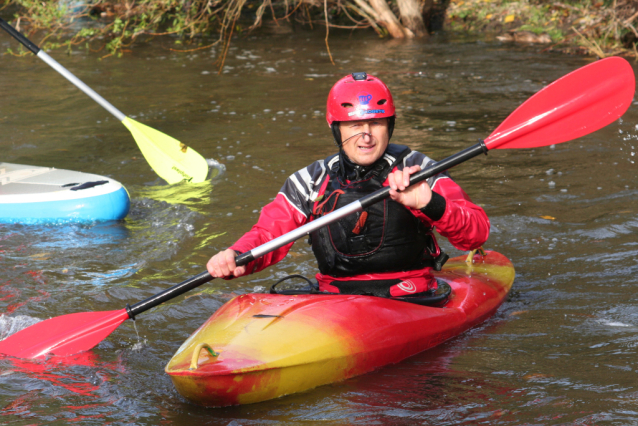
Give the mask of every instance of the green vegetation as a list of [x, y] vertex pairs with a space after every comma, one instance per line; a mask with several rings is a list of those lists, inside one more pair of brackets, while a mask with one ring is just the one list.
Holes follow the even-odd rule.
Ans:
[[[220, 1], [143, 0], [131, 1], [95, 1], [86, 3], [69, 0], [44, 1], [30, 0], [7, 0], [8, 5], [16, 9], [14, 25], [20, 30], [28, 34], [40, 31], [47, 34], [41, 43], [46, 48], [84, 44], [89, 48], [100, 51], [105, 51], [106, 56], [114, 54], [120, 55], [140, 37], [149, 37], [171, 35], [178, 35], [176, 43], [181, 44], [183, 39], [192, 39], [196, 36], [208, 34], [212, 26], [216, 24], [219, 12], [238, 0], [231, 0], [222, 6]], [[222, 36], [228, 29], [228, 22], [222, 20], [221, 27]], [[65, 40], [55, 42], [50, 40]]]
[[[584, 53], [603, 57], [620, 54], [638, 59], [636, 48], [638, 33], [636, 29], [638, 22], [638, 3], [629, 0], [547, 2], [540, 0], [499, 1], [493, 0], [453, 0], [447, 12], [448, 29], [475, 32], [483, 32], [497, 35], [510, 34], [516, 42], [516, 35], [526, 31], [537, 35], [546, 34], [546, 42], [551, 42], [551, 48], [567, 52]], [[532, 36], [527, 36], [530, 42], [539, 41]]]
[[39, 44], [47, 49], [80, 45], [108, 56], [124, 54], [138, 41], [160, 36], [169, 37], [175, 45], [173, 50], [188, 51], [220, 45], [219, 65], [220, 70], [233, 34], [249, 32], [261, 26], [266, 17], [276, 27], [289, 27], [293, 24], [326, 28], [326, 48], [328, 48], [328, 28], [372, 29], [383, 37], [424, 37], [445, 25], [448, 30], [495, 36], [503, 41], [550, 43], [550, 48], [568, 52], [593, 54], [601, 57], [620, 54], [636, 57], [638, 5], [635, 0], [595, 0], [556, 2], [541, 0], [498, 1], [494, 0], [203, 0], [90, 0], [86, 3], [75, 0], [5, 0], [4, 13], [14, 14], [13, 24], [26, 35], [40, 34]]

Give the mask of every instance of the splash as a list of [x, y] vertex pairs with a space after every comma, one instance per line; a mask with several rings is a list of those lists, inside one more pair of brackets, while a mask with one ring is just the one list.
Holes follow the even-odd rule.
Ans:
[[209, 167], [209, 172], [208, 179], [210, 179], [218, 177], [223, 174], [226, 170], [226, 168], [224, 164], [218, 162], [217, 160], [213, 159], [206, 159], [207, 163]]

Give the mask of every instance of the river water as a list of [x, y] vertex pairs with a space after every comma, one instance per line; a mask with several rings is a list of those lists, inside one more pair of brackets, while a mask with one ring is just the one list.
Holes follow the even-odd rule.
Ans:
[[[187, 143], [206, 158], [225, 164], [225, 170], [203, 184], [165, 186], [145, 162], [129, 132], [104, 110], [34, 56], [2, 56], [0, 112], [0, 161], [69, 169], [111, 176], [125, 185], [133, 199], [129, 217], [117, 223], [0, 226], [0, 339], [33, 321], [75, 312], [120, 309], [201, 272], [210, 255], [230, 245], [257, 220], [259, 209], [273, 198], [289, 174], [335, 151], [325, 119], [325, 100], [332, 83], [351, 71], [364, 71], [382, 78], [392, 89], [399, 110], [394, 140], [440, 160], [488, 136], [510, 112], [545, 85], [592, 60], [544, 52], [540, 48], [440, 35], [427, 42], [394, 42], [359, 33], [331, 37], [332, 66], [320, 31], [234, 39], [222, 75], [217, 75], [215, 48], [183, 53], [166, 39], [139, 46], [122, 58], [99, 59], [101, 53], [51, 51], [51, 55], [127, 115]], [[496, 150], [453, 169], [452, 176], [491, 217], [492, 232], [486, 248], [498, 250], [512, 259], [518, 273], [511, 296], [494, 317], [478, 328], [403, 362], [360, 377], [268, 402], [240, 407], [208, 409], [192, 405], [177, 394], [163, 368], [182, 342], [229, 298], [268, 286], [274, 279], [294, 272], [312, 276], [317, 266], [306, 243], [300, 240], [283, 262], [256, 275], [229, 281], [214, 281], [123, 324], [94, 350], [67, 363], [0, 359], [0, 424], [205, 424], [234, 425], [297, 424], [499, 424], [638, 424], [638, 297], [634, 294], [638, 283], [638, 199], [636, 157], [638, 110], [635, 105], [618, 121], [593, 134], [565, 144], [531, 150]], [[17, 47], [13, 39], [1, 34], [0, 51]], [[450, 254], [462, 254], [443, 241]]]

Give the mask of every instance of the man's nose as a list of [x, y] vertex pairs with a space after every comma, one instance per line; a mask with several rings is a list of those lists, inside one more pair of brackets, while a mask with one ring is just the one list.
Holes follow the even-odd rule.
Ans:
[[363, 128], [363, 136], [362, 134], [364, 141], [366, 141], [367, 142], [371, 140], [372, 136], [370, 127], [367, 123]]

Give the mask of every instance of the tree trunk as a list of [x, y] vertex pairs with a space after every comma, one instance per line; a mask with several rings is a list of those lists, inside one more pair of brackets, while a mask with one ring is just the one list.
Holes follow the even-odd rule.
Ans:
[[407, 28], [403, 27], [390, 8], [385, 0], [369, 0], [370, 4], [377, 14], [379, 18], [379, 24], [383, 25], [388, 31], [391, 36], [395, 38], [414, 37], [414, 33]]
[[417, 0], [397, 0], [402, 22], [405, 27], [411, 30], [414, 35], [418, 37], [423, 37], [428, 35], [422, 16], [422, 3]]
[[432, 32], [431, 23], [431, 18], [433, 10], [434, 4], [434, 0], [420, 0], [421, 15], [425, 26], [428, 33]]
[[424, 0], [423, 13], [422, 11], [423, 20], [429, 32], [433, 32], [442, 30], [445, 19], [446, 12], [451, 0], [439, 0], [435, 2], [432, 0]]

